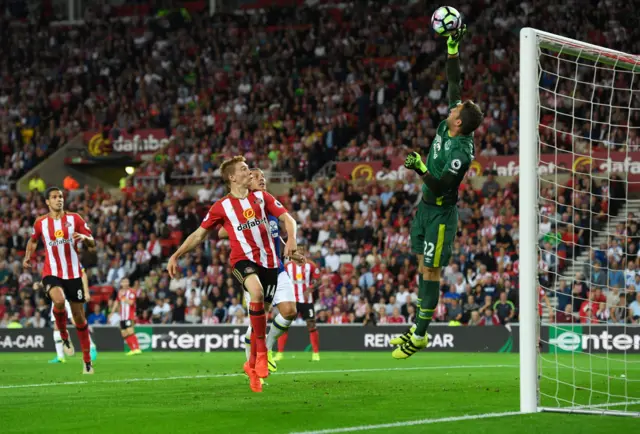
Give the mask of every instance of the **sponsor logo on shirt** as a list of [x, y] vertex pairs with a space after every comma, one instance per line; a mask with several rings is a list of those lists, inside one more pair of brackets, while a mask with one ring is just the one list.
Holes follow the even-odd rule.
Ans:
[[251, 208], [250, 208], [243, 211], [243, 216], [246, 218], [244, 219], [250, 220], [255, 218], [255, 211]]
[[253, 218], [245, 223], [241, 224], [236, 227], [236, 230], [239, 232], [251, 229], [251, 228], [259, 226], [262, 224], [266, 224], [268, 223], [268, 219], [266, 217], [262, 219], [257, 219]]

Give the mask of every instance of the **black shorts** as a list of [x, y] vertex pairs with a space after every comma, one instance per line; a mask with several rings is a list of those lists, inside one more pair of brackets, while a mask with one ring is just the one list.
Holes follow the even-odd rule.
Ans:
[[49, 297], [49, 291], [55, 287], [59, 287], [63, 290], [66, 300], [70, 302], [78, 302], [82, 303], [86, 302], [82, 280], [81, 278], [69, 279], [63, 279], [56, 276], [47, 276], [43, 278], [42, 283], [45, 289], [46, 296]]
[[120, 321], [120, 326], [122, 330], [124, 330], [130, 328], [134, 326], [134, 324], [132, 320], [122, 320], [124, 321]]
[[233, 275], [240, 284], [243, 290], [246, 290], [244, 283], [247, 277], [256, 273], [262, 285], [264, 293], [264, 303], [272, 303], [277, 287], [279, 273], [278, 268], [266, 268], [248, 260], [241, 260], [235, 264], [233, 271]]
[[302, 318], [306, 321], [311, 320], [315, 320], [314, 304], [310, 303], [301, 303], [297, 302], [296, 305], [297, 312], [299, 312], [302, 316]]

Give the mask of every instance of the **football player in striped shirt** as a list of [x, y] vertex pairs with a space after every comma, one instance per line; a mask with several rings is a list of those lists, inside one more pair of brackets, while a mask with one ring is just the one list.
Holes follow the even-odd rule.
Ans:
[[83, 374], [94, 374], [90, 351], [90, 340], [88, 324], [85, 316], [84, 305], [86, 301], [82, 278], [81, 265], [77, 249], [80, 243], [90, 248], [96, 247], [89, 225], [76, 213], [71, 213], [64, 210], [64, 199], [62, 190], [53, 186], [45, 191], [45, 201], [49, 209], [49, 213], [36, 219], [31, 236], [27, 244], [23, 267], [28, 270], [31, 266], [31, 258], [36, 249], [39, 238], [43, 241], [46, 253], [42, 284], [46, 295], [53, 303], [53, 312], [56, 325], [59, 330], [65, 356], [72, 356], [75, 352], [67, 330], [67, 313], [65, 309], [65, 300], [69, 300], [83, 355]]
[[[269, 368], [270, 372], [277, 372], [277, 365], [273, 355], [273, 348], [279, 337], [287, 332], [292, 322], [297, 317], [296, 302], [292, 282], [283, 265], [281, 253], [281, 246], [284, 242], [280, 236], [279, 220], [275, 217], [269, 214], [269, 227], [274, 241], [274, 245], [279, 262], [278, 271], [278, 278], [276, 291], [272, 300], [265, 299], [265, 311], [269, 311], [272, 306], [277, 307], [278, 315], [273, 319], [272, 324], [266, 339]], [[263, 171], [258, 168], [251, 169], [253, 176], [251, 184], [249, 188], [253, 191], [267, 191], [266, 179]], [[247, 361], [250, 357], [251, 347], [251, 335], [252, 329], [249, 325], [245, 337], [245, 349]], [[224, 228], [220, 228], [218, 235], [220, 239], [228, 239], [228, 234]], [[247, 307], [250, 302], [250, 295], [245, 289], [244, 294]]]
[[[255, 392], [262, 392], [261, 378], [265, 378], [269, 375], [266, 339], [266, 329], [265, 300], [272, 300], [276, 291], [278, 280], [278, 260], [267, 216], [272, 215], [284, 223], [288, 234], [297, 234], [297, 225], [282, 204], [267, 192], [249, 190], [253, 176], [243, 156], [236, 156], [223, 162], [220, 168], [222, 178], [229, 188], [229, 194], [212, 205], [198, 229], [191, 234], [169, 260], [167, 267], [170, 277], [175, 276], [178, 269], [178, 260], [202, 242], [210, 232], [222, 225], [229, 235], [231, 251], [229, 260], [235, 277], [250, 294], [249, 314], [252, 330], [250, 360], [244, 364], [245, 373], [249, 376], [251, 389]], [[285, 256], [298, 258], [296, 236], [290, 236], [285, 246]]]

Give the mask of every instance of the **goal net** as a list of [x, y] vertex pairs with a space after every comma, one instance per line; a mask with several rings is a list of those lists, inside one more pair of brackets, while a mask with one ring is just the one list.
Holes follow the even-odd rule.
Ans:
[[640, 107], [640, 57], [615, 51], [532, 29], [523, 29], [521, 33], [520, 88], [520, 264], [521, 411], [556, 411], [640, 416], [640, 199]]

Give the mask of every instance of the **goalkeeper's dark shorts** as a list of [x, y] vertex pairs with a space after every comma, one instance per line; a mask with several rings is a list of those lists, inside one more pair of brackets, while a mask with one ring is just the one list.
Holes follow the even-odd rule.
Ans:
[[457, 231], [458, 217], [457, 205], [444, 207], [431, 205], [422, 202], [418, 205], [416, 213], [411, 225], [411, 245], [413, 253], [424, 256], [423, 266], [434, 268], [442, 267], [448, 265], [451, 255], [453, 245]]

